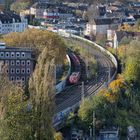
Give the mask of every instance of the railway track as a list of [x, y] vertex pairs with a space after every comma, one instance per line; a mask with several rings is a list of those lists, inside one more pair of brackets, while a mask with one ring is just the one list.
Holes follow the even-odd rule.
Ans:
[[[113, 75], [115, 70], [114, 65], [109, 58], [102, 53], [98, 50], [86, 45], [82, 45], [83, 49], [89, 49], [90, 55], [94, 56], [98, 64], [98, 74], [96, 78], [91, 79], [88, 84], [85, 85], [85, 94], [84, 92], [85, 97], [91, 96], [95, 94], [101, 86], [105, 85], [105, 83], [107, 83], [109, 79], [109, 74], [110, 76], [111, 77]], [[67, 90], [56, 96], [56, 105], [57, 105], [56, 109], [56, 113], [60, 112], [64, 110], [69, 107], [71, 107], [77, 103], [81, 100], [81, 85], [76, 85], [78, 86], [74, 86]], [[110, 75], [109, 72], [108, 72], [110, 69]]]

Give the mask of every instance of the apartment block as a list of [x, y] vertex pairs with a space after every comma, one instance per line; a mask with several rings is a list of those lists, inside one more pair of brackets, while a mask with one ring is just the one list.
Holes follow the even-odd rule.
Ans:
[[33, 51], [29, 48], [20, 48], [8, 47], [4, 46], [4, 43], [1, 43], [0, 46], [0, 73], [6, 73], [10, 81], [17, 82], [22, 82], [24, 84], [28, 81], [30, 76], [32, 73], [34, 69], [34, 60]]
[[13, 12], [9, 11], [4, 11], [6, 12], [0, 12], [0, 34], [6, 34], [12, 32], [23, 32], [28, 26], [27, 19], [26, 19], [23, 17], [21, 17]]

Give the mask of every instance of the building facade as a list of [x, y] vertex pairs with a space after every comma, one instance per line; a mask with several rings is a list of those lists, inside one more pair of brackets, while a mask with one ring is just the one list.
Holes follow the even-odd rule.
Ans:
[[23, 18], [16, 14], [10, 11], [6, 12], [1, 12], [0, 15], [0, 34], [6, 34], [12, 32], [22, 32], [27, 28], [28, 24], [27, 19]]
[[5, 47], [1, 45], [0, 48], [0, 72], [1, 74], [4, 73], [8, 75], [10, 81], [21, 82], [24, 84], [27, 82], [34, 69], [34, 58], [32, 50], [28, 48], [17, 48], [9, 47]]
[[121, 24], [121, 20], [118, 18], [112, 18], [108, 17], [110, 18], [106, 18], [102, 17], [104, 18], [97, 18], [95, 19], [91, 22], [87, 23], [85, 32], [86, 33], [84, 34], [89, 36], [91, 34], [97, 35], [98, 34], [107, 34], [107, 30], [112, 29], [117, 29], [120, 24]]
[[42, 3], [35, 3], [30, 9], [30, 13], [31, 15], [35, 15], [35, 18], [40, 19], [46, 19], [44, 20], [49, 19], [65, 19], [69, 18], [73, 16], [73, 13], [71, 8], [62, 4], [60, 5], [59, 5], [52, 3], [44, 3], [40, 2]]

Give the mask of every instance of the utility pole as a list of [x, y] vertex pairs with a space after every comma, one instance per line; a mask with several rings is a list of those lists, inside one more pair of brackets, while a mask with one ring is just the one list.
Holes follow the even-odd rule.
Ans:
[[93, 111], [93, 140], [96, 140], [95, 129], [95, 111]]
[[110, 81], [110, 76], [111, 78], [110, 74], [111, 76], [110, 72], [111, 68], [110, 70], [110, 66], [109, 65], [108, 76], [108, 85]]
[[89, 126], [90, 136], [90, 140], [92, 139], [92, 128], [93, 127]]
[[57, 82], [56, 69], [56, 65], [54, 63], [54, 85], [55, 87]]
[[96, 71], [95, 75], [96, 79], [96, 84], [98, 84], [98, 76], [97, 78], [98, 74]]
[[85, 97], [84, 92], [85, 92], [84, 89], [84, 82], [82, 80], [82, 84], [81, 93], [81, 100], [83, 103], [84, 99], [84, 95]]

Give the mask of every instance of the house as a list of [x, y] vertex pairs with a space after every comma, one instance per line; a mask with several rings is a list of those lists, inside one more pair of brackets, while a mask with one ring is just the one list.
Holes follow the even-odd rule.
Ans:
[[9, 80], [13, 81], [14, 82], [22, 82], [24, 85], [27, 81], [28, 83], [28, 80], [33, 71], [34, 67], [34, 59], [32, 50], [29, 48], [21, 48], [7, 47], [3, 44], [5, 43], [0, 43], [0, 73], [4, 73], [8, 75]]
[[40, 19], [48, 20], [49, 18], [49, 20], [54, 19], [63, 19], [68, 18], [73, 16], [73, 13], [71, 8], [67, 6], [62, 4], [46, 3], [42, 3], [38, 2], [40, 3], [35, 3], [30, 9], [30, 14], [35, 15], [35, 18]]
[[99, 34], [107, 34], [107, 30], [112, 29], [117, 29], [118, 27], [121, 23], [121, 22], [120, 18], [113, 17], [109, 18], [111, 17], [104, 17], [102, 18], [96, 18], [91, 22], [87, 23], [85, 33], [86, 36], [90, 36], [92, 34], [96, 35]]
[[22, 32], [26, 29], [28, 25], [27, 23], [27, 19], [24, 18], [19, 16], [19, 15], [16, 14], [10, 11], [5, 11], [7, 12], [1, 12], [0, 15], [0, 34], [6, 34], [12, 32]]

